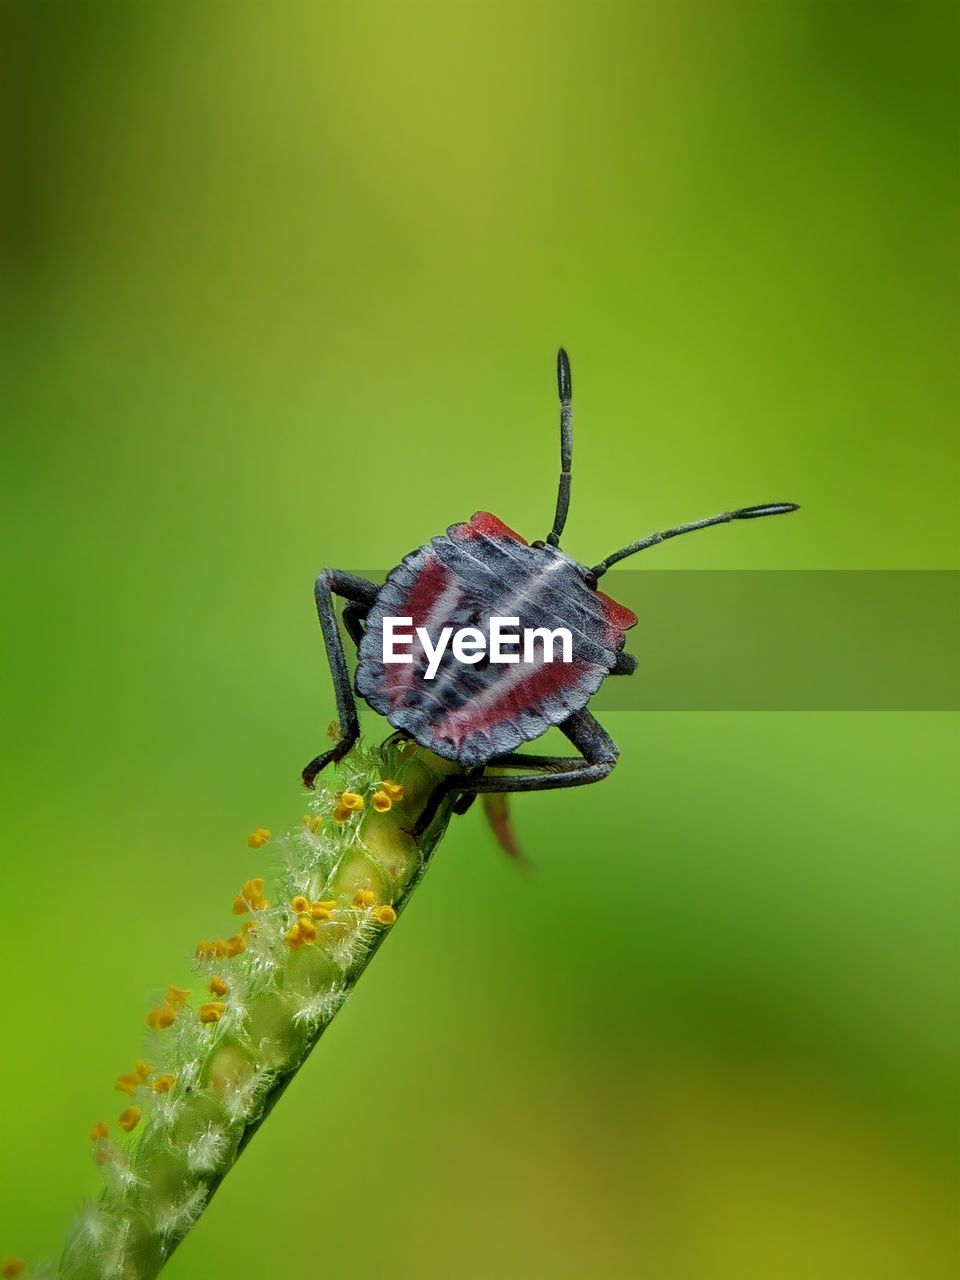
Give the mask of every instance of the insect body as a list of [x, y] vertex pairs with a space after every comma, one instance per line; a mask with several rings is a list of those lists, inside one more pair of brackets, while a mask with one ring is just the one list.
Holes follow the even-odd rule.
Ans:
[[[342, 621], [359, 652], [355, 692], [407, 737], [461, 766], [438, 787], [413, 830], [415, 837], [425, 830], [445, 793], [460, 793], [455, 809], [462, 812], [477, 793], [531, 791], [579, 785], [600, 780], [614, 768], [618, 753], [614, 743], [586, 706], [607, 675], [630, 675], [636, 660], [623, 652], [626, 632], [638, 622], [635, 614], [597, 589], [598, 579], [615, 563], [658, 542], [710, 525], [794, 511], [795, 504], [777, 503], [732, 511], [656, 533], [625, 547], [589, 569], [559, 549], [570, 498], [572, 443], [570, 365], [562, 349], [557, 364], [561, 412], [561, 471], [554, 523], [548, 539], [530, 544], [492, 514], [481, 512], [406, 556], [381, 586], [342, 571], [326, 570], [318, 577], [314, 594], [335, 690], [342, 737], [336, 746], [309, 762], [302, 775], [309, 787], [325, 764], [342, 758], [359, 736], [357, 713], [332, 599], [334, 593], [347, 599]], [[545, 642], [536, 661], [460, 661], [450, 649], [431, 662], [422, 643], [414, 640], [408, 661], [385, 662], [384, 619], [398, 619], [435, 637], [446, 628], [475, 628], [485, 634], [493, 618], [508, 619], [540, 633], [570, 632], [569, 661], [548, 661]], [[516, 748], [541, 736], [550, 726], [558, 726], [578, 753], [575, 757], [519, 753]], [[486, 774], [486, 766], [511, 773]]]

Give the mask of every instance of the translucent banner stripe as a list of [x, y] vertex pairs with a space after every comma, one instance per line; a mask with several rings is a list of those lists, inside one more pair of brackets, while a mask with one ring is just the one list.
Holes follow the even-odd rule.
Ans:
[[[591, 705], [598, 710], [637, 710], [960, 711], [960, 571], [661, 571], [636, 569], [611, 572], [603, 581], [604, 590], [636, 613], [640, 624], [628, 634], [626, 649], [639, 660], [634, 676], [608, 678]], [[365, 571], [364, 576], [381, 582], [388, 571]]]

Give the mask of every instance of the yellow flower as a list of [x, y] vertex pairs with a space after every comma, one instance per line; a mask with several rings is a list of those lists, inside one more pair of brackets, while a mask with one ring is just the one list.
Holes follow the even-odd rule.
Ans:
[[134, 1074], [120, 1075], [115, 1082], [114, 1090], [127, 1093], [129, 1097], [134, 1097], [137, 1087], [142, 1083], [138, 1075]]
[[109, 1127], [106, 1122], [100, 1121], [91, 1126], [90, 1131], [90, 1139], [95, 1142], [99, 1140], [107, 1138], [109, 1131]]
[[330, 920], [332, 911], [336, 904], [334, 899], [326, 901], [316, 901], [310, 904], [309, 911], [310, 917], [315, 921], [326, 921]]
[[379, 813], [387, 813], [392, 807], [392, 800], [385, 790], [378, 790], [373, 793], [371, 800], [372, 805], [375, 811]]
[[342, 804], [338, 804], [334, 809], [332, 815], [335, 821], [339, 823], [343, 823], [349, 820], [353, 815], [353, 811]]
[[404, 797], [404, 786], [391, 779], [382, 781], [381, 788], [394, 803], [399, 803]]
[[266, 844], [270, 838], [271, 833], [268, 829], [260, 827], [254, 830], [248, 837], [247, 843], [250, 848], [259, 848]]
[[397, 920], [397, 914], [393, 907], [389, 905], [383, 905], [376, 908], [372, 913], [374, 918], [381, 924], [386, 926], [391, 925]]
[[293, 911], [298, 914], [306, 912], [309, 908], [310, 904], [307, 898], [302, 895], [296, 895], [291, 901], [290, 905]]
[[308, 830], [314, 833], [318, 831], [323, 821], [322, 816], [317, 815], [305, 814], [302, 819], [303, 826]]
[[136, 1128], [140, 1121], [142, 1112], [136, 1107], [129, 1107], [121, 1113], [118, 1119], [118, 1123], [125, 1132], [130, 1133]]
[[228, 985], [224, 978], [218, 975], [214, 975], [209, 982], [208, 989], [213, 995], [218, 997], [226, 995], [228, 991]]
[[176, 1007], [184, 1008], [192, 992], [188, 989], [182, 989], [172, 984], [168, 986], [166, 999], [168, 1003]]
[[356, 908], [365, 909], [371, 906], [375, 900], [375, 895], [370, 889], [358, 889], [354, 895], [353, 904]]
[[220, 1001], [212, 1001], [204, 1003], [200, 1006], [199, 1015], [200, 1022], [206, 1024], [214, 1023], [218, 1022], [226, 1010], [226, 1004]]
[[340, 805], [353, 812], [359, 812], [363, 810], [365, 802], [363, 796], [355, 792], [346, 791], [342, 793], [339, 798]]
[[143, 1060], [138, 1058], [136, 1061], [135, 1072], [139, 1081], [145, 1083], [156, 1071], [156, 1067], [149, 1064]]
[[166, 1073], [161, 1073], [156, 1076], [153, 1081], [151, 1087], [154, 1093], [159, 1094], [164, 1094], [170, 1091], [175, 1083], [175, 1078], [172, 1074]]

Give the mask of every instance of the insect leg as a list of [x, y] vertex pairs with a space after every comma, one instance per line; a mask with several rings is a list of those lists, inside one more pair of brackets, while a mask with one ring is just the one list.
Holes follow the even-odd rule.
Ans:
[[637, 664], [637, 660], [635, 656], [621, 651], [617, 656], [615, 664], [609, 674], [616, 676], [621, 675], [630, 675], [635, 672]]
[[[350, 679], [337, 622], [333, 599], [334, 593], [368, 609], [379, 591], [377, 585], [362, 578], [337, 570], [324, 570], [317, 578], [315, 586], [315, 600], [336, 699], [341, 738], [333, 748], [315, 757], [303, 770], [302, 778], [305, 785], [312, 788], [317, 775], [328, 763], [340, 760], [359, 737], [359, 723]], [[356, 620], [355, 615], [347, 625], [351, 632]]]
[[365, 623], [369, 609], [367, 605], [351, 602], [344, 607], [342, 614], [342, 619], [344, 627], [353, 642], [358, 649], [364, 634], [364, 630], [361, 624]]
[[570, 717], [558, 727], [578, 750], [578, 757], [545, 756], [514, 752], [493, 758], [486, 763], [488, 768], [532, 768], [544, 771], [529, 777], [502, 778], [486, 775], [479, 780], [483, 785], [477, 787], [477, 791], [505, 791], [542, 790], [590, 783], [606, 776], [615, 766], [619, 754], [615, 743], [591, 713], [583, 709]]
[[485, 774], [476, 778], [464, 773], [449, 775], [431, 794], [411, 833], [416, 840], [427, 829], [445, 795], [454, 790], [463, 795], [494, 792], [509, 793], [545, 790], [584, 785], [601, 780], [611, 772], [618, 758], [616, 745], [599, 723], [588, 711], [582, 710], [569, 717], [559, 727], [579, 753], [578, 757], [537, 756], [513, 753], [491, 758], [487, 767], [511, 769], [515, 768], [540, 770], [515, 777]]

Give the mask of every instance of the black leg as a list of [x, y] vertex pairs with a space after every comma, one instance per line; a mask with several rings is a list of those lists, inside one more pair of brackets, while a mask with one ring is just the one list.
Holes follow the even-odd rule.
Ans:
[[416, 840], [427, 830], [445, 796], [456, 791], [462, 796], [495, 792], [509, 793], [545, 790], [584, 785], [601, 780], [611, 772], [617, 761], [618, 751], [612, 739], [588, 711], [583, 710], [569, 717], [559, 727], [579, 753], [579, 757], [536, 756], [512, 753], [492, 758], [486, 765], [495, 768], [516, 768], [541, 770], [516, 777], [484, 774], [477, 777], [466, 774], [451, 774], [433, 790], [411, 833]]
[[637, 660], [634, 655], [621, 651], [618, 655], [614, 666], [610, 673], [612, 676], [626, 675], [630, 675], [634, 673], [637, 665]]
[[355, 646], [359, 647], [364, 634], [364, 630], [361, 624], [365, 623], [369, 609], [367, 605], [351, 602], [344, 607], [342, 614], [342, 619], [344, 627]]
[[324, 570], [317, 578], [315, 586], [315, 601], [335, 693], [341, 737], [334, 747], [314, 758], [303, 770], [302, 778], [305, 785], [312, 788], [317, 775], [328, 763], [340, 760], [359, 737], [359, 723], [350, 679], [337, 622], [333, 599], [334, 593], [366, 609], [372, 604], [379, 590], [377, 585], [362, 578], [337, 570]]

